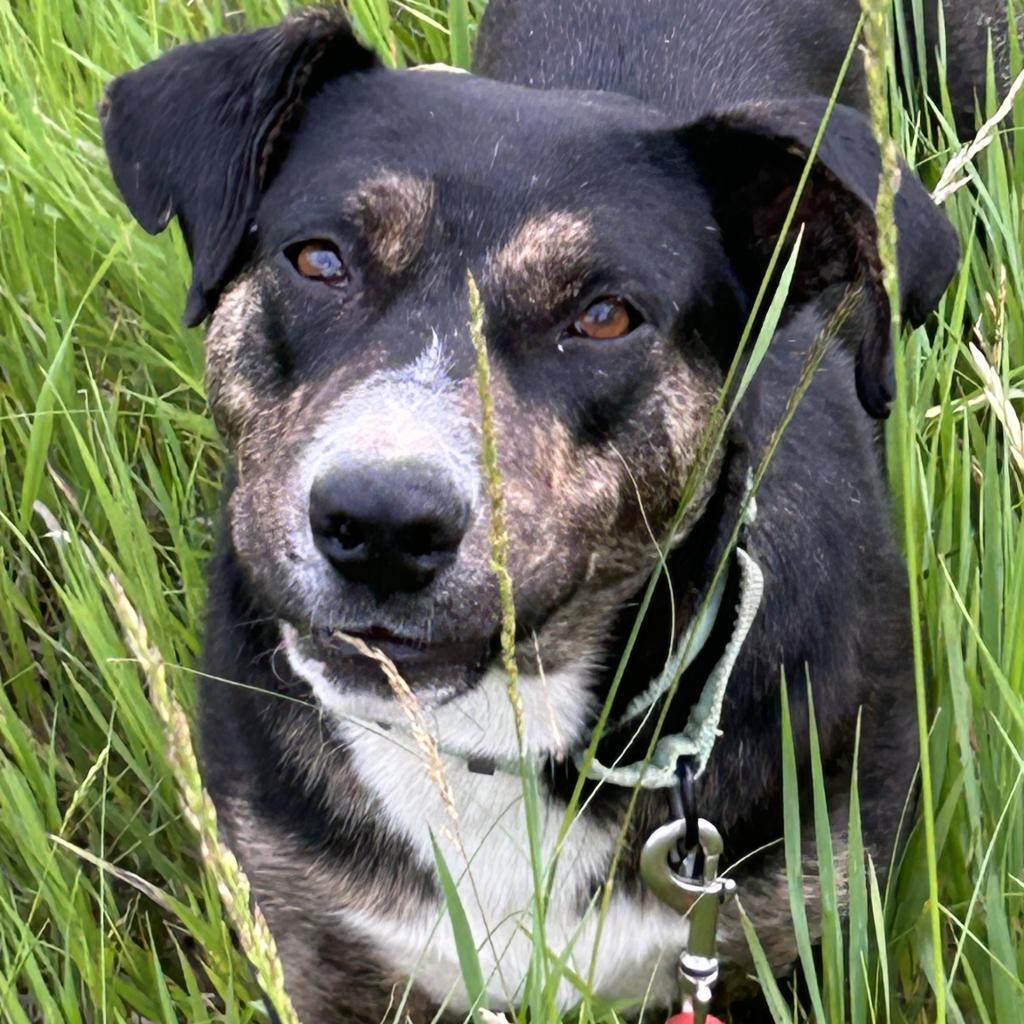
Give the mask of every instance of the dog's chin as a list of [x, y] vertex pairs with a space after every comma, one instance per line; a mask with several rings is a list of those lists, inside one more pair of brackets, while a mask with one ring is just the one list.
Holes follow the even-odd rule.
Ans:
[[[279, 623], [283, 651], [292, 672], [310, 685], [321, 702], [327, 694], [342, 698], [346, 695], [394, 700], [395, 686], [405, 682], [422, 705], [436, 707], [465, 693], [481, 679], [494, 660], [495, 643], [493, 638], [442, 644], [434, 644], [403, 638], [382, 629], [352, 630], [301, 629], [283, 619]], [[396, 672], [401, 681], [393, 679]]]

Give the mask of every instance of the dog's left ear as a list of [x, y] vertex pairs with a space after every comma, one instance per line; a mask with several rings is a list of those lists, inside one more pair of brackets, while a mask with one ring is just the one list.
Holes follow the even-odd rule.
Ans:
[[342, 12], [306, 7], [274, 27], [178, 47], [148, 65], [115, 79], [99, 107], [105, 144], [114, 179], [133, 215], [150, 234], [162, 231], [174, 216], [178, 216], [193, 264], [193, 277], [184, 320], [193, 327], [210, 314], [231, 272], [275, 157], [275, 144], [308, 97], [330, 79], [377, 66], [376, 56], [359, 44]]
[[[868, 325], [856, 349], [856, 385], [861, 402], [872, 417], [885, 418], [894, 395], [889, 305], [881, 280], [874, 209], [880, 170], [880, 154], [867, 119], [855, 110], [838, 104], [833, 110], [793, 223], [804, 226], [804, 236], [790, 294], [795, 301], [806, 300], [833, 284], [860, 284]], [[729, 256], [750, 294], [757, 291], [794, 195], [802, 171], [828, 104], [814, 98], [751, 104], [712, 114], [680, 130], [680, 138], [702, 175]], [[960, 250], [956, 233], [911, 169], [901, 162], [902, 175], [895, 208], [899, 237], [898, 254], [902, 315], [917, 327], [934, 308], [957, 269]]]

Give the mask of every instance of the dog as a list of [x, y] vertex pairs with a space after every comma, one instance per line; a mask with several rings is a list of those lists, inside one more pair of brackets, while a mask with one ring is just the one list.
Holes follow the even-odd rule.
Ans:
[[[715, 745], [692, 799], [724, 837], [724, 858], [773, 968], [783, 975], [797, 959], [781, 848], [781, 679], [787, 679], [801, 779], [807, 774], [810, 681], [842, 884], [849, 788], [857, 730], [864, 842], [884, 873], [918, 760], [908, 603], [875, 424], [894, 400], [890, 310], [879, 262], [874, 207], [880, 165], [857, 59], [842, 84], [792, 222], [801, 244], [776, 336], [720, 434], [729, 371], [857, 24], [856, 4], [809, 0], [492, 0], [480, 30], [473, 74], [383, 68], [338, 12], [304, 8], [276, 26], [181, 47], [111, 83], [100, 111], [113, 176], [133, 216], [152, 234], [178, 218], [193, 265], [185, 322], [207, 325], [207, 382], [212, 413], [231, 456], [219, 550], [212, 562], [200, 715], [206, 781], [282, 954], [288, 991], [305, 1024], [464, 1019], [470, 1007], [433, 846], [455, 876], [493, 1007], [516, 1005], [532, 959], [535, 889], [518, 756], [525, 749], [537, 800], [536, 852], [547, 865], [560, 850], [546, 914], [545, 943], [605, 1001], [670, 1008], [688, 923], [644, 886], [638, 862], [646, 837], [674, 816], [667, 792], [580, 779], [581, 761], [627, 648], [610, 722], [658, 677], [722, 571], [722, 608], [664, 712], [663, 733], [679, 733], [734, 628], [730, 609], [742, 595], [731, 546], [737, 534], [763, 577], [764, 597], [730, 675]], [[959, 262], [958, 238], [915, 174], [903, 164], [897, 200], [901, 315], [918, 325], [935, 309]], [[522, 736], [499, 655], [503, 608], [492, 553], [468, 274], [479, 288], [507, 522]], [[740, 1017], [752, 964], [734, 906], [724, 906], [719, 927], [718, 1009]], [[603, 765], [640, 760], [653, 738], [654, 714], [631, 730], [609, 730], [595, 750]], [[820, 926], [816, 852], [808, 841], [803, 862], [812, 930]], [[601, 928], [601, 896], [634, 798]], [[409, 724], [411, 706], [436, 744], [435, 760]], [[562, 819], [578, 787], [583, 809], [563, 836]], [[566, 974], [556, 996], [566, 1009], [581, 997]], [[399, 700], [384, 669], [404, 681]]]

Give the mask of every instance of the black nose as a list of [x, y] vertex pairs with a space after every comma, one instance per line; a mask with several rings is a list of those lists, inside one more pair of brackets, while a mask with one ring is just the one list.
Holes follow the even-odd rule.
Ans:
[[421, 461], [402, 461], [330, 471], [315, 481], [310, 496], [310, 521], [316, 545], [344, 578], [368, 586], [378, 600], [397, 592], [412, 592], [426, 587], [441, 570], [453, 562], [467, 527], [470, 513], [469, 504], [443, 470]]

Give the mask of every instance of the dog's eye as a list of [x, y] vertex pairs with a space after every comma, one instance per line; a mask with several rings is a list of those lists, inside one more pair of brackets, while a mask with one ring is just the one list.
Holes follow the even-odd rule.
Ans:
[[575, 335], [596, 340], [610, 340], [624, 337], [633, 331], [643, 321], [637, 310], [624, 299], [616, 297], [604, 297], [592, 303], [572, 325], [569, 332]]
[[299, 273], [304, 277], [320, 281], [333, 286], [345, 285], [349, 279], [349, 275], [338, 249], [333, 243], [323, 240], [312, 240], [293, 247], [289, 252], [289, 257]]

